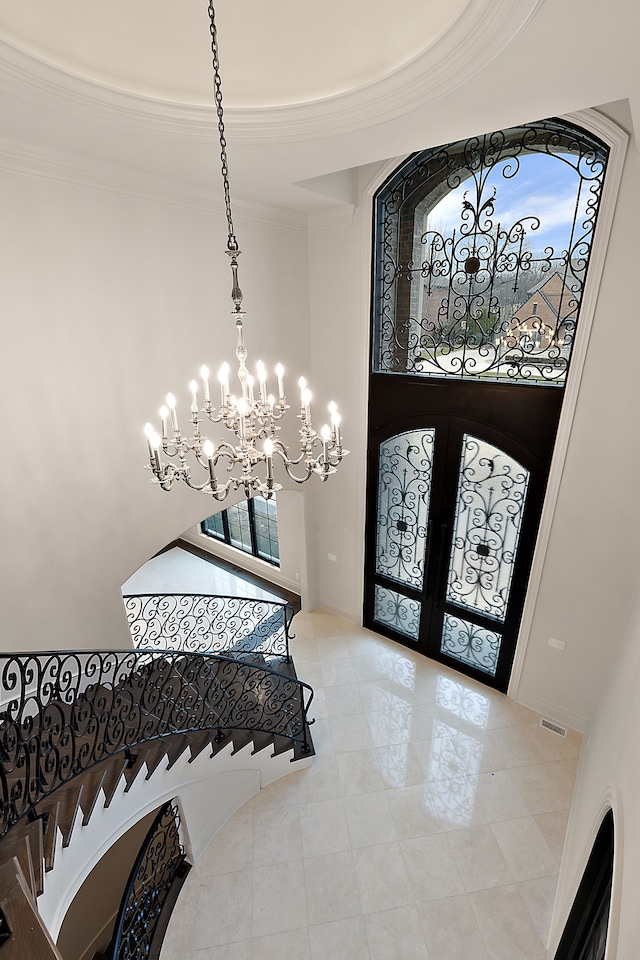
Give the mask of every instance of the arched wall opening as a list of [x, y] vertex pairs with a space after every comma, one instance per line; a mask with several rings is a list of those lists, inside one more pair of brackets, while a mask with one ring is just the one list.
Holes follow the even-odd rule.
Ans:
[[143, 817], [116, 840], [93, 868], [82, 884], [66, 912], [57, 940], [57, 946], [64, 960], [93, 960], [94, 954], [106, 950], [113, 934], [118, 911], [127, 882], [138, 853], [157, 811], [153, 810]]

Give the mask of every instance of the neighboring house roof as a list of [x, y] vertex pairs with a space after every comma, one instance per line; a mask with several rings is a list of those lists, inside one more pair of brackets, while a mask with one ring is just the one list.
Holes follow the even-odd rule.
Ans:
[[[522, 322], [535, 316], [540, 318], [543, 322], [552, 320], [555, 324], [558, 320], [564, 321], [570, 318], [574, 319], [578, 308], [578, 304], [574, 295], [557, 270], [549, 277], [535, 285], [531, 290], [528, 298], [522, 306], [514, 313], [512, 320]], [[534, 309], [534, 304], [538, 304], [540, 309]]]

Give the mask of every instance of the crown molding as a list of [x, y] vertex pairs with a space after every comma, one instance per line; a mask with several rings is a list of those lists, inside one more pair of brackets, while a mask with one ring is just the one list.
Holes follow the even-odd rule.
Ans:
[[[292, 142], [357, 131], [399, 116], [442, 97], [469, 79], [516, 37], [545, 0], [470, 0], [464, 12], [444, 35], [414, 59], [383, 79], [337, 96], [288, 106], [256, 108], [225, 108], [225, 120], [236, 141], [248, 143]], [[213, 106], [207, 107], [166, 102], [132, 94], [67, 73], [0, 40], [0, 82], [5, 89], [96, 122], [178, 133], [182, 136], [209, 137], [215, 133], [212, 124]]]
[[313, 231], [350, 226], [354, 223], [355, 205], [348, 204], [322, 211], [308, 214], [308, 230]]
[[[131, 171], [129, 175], [114, 175], [111, 167], [102, 169], [93, 161], [84, 163], [75, 158], [0, 138], [0, 168], [15, 173], [97, 190], [116, 193], [134, 198], [174, 204], [221, 216], [225, 215], [224, 202], [203, 191], [186, 187], [178, 182], [159, 180], [153, 181], [147, 176], [136, 177]], [[234, 200], [234, 213], [239, 220], [301, 231], [307, 231], [308, 218], [306, 213], [271, 206], [250, 201]]]

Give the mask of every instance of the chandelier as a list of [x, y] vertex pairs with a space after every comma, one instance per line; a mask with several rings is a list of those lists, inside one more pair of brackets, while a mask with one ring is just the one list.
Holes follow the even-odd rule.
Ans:
[[[242, 487], [247, 498], [257, 493], [268, 499], [283, 486], [274, 480], [274, 467], [283, 467], [289, 477], [301, 484], [315, 474], [324, 482], [348, 452], [343, 448], [340, 427], [341, 420], [335, 403], [329, 403], [330, 420], [317, 434], [312, 425], [310, 409], [312, 396], [304, 378], [300, 377], [299, 447], [294, 456], [279, 437], [280, 423], [290, 408], [286, 398], [282, 364], [276, 365], [277, 397], [268, 393], [266, 369], [261, 361], [256, 362], [256, 379], [249, 373], [243, 329], [242, 293], [238, 283], [238, 258], [241, 252], [234, 231], [231, 208], [215, 13], [211, 1], [208, 6], [213, 60], [215, 106], [217, 113], [221, 166], [228, 233], [226, 253], [230, 258], [236, 336], [237, 382], [236, 393], [231, 390], [231, 367], [224, 362], [219, 371], [220, 401], [217, 407], [211, 399], [209, 370], [205, 365], [200, 368], [201, 385], [193, 379], [190, 384], [191, 398], [189, 420], [190, 438], [183, 436], [174, 395], [169, 393], [159, 412], [161, 426], [159, 434], [149, 422], [145, 427], [153, 482], [168, 492], [178, 480], [220, 501]], [[211, 423], [224, 425], [228, 432], [227, 437], [216, 444], [201, 435], [202, 413]], [[200, 387], [202, 391], [202, 407], [199, 400]]]

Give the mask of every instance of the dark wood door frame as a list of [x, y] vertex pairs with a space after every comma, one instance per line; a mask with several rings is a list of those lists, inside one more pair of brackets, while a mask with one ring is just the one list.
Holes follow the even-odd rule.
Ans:
[[[368, 462], [365, 591], [364, 614], [365, 625], [503, 691], [507, 689], [532, 561], [562, 400], [563, 391], [559, 388], [513, 384], [440, 380], [386, 374], [371, 376]], [[439, 654], [440, 632], [434, 623], [435, 606], [441, 607], [435, 619], [442, 623], [442, 595], [452, 536], [451, 518], [457, 490], [457, 472], [463, 432], [470, 433], [504, 450], [531, 472], [522, 536], [514, 570], [512, 591], [507, 616], [509, 641], [501, 655], [495, 677]], [[433, 474], [431, 523], [432, 537], [423, 590], [400, 587], [403, 594], [432, 606], [423, 619], [418, 644], [373, 621], [375, 579], [381, 581], [375, 574], [378, 461], [380, 442], [410, 429], [424, 429], [434, 426], [440, 435], [440, 447], [436, 449]], [[390, 581], [388, 587], [397, 590], [398, 584]]]

